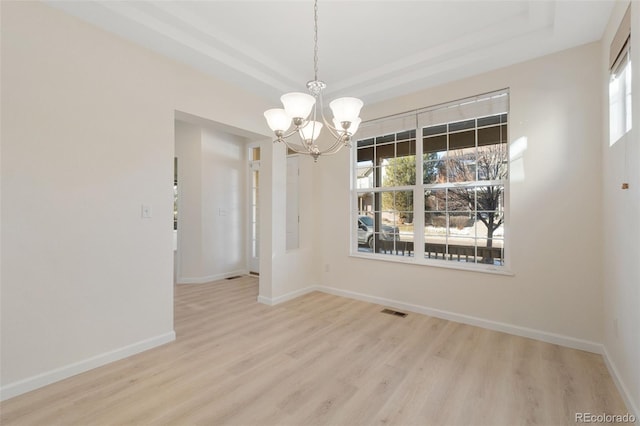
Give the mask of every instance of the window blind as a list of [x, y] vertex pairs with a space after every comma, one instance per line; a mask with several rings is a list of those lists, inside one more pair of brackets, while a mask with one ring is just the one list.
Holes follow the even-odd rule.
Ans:
[[612, 41], [610, 48], [610, 69], [614, 70], [618, 62], [625, 57], [629, 46], [631, 31], [631, 6], [629, 6]]

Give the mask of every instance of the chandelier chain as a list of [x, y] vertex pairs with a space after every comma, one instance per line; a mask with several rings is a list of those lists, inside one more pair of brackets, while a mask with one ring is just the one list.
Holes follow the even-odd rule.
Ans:
[[314, 2], [314, 80], [318, 82], [318, 1], [316, 0]]

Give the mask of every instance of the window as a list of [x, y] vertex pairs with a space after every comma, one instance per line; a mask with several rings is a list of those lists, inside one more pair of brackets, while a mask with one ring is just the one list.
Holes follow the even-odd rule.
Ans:
[[[413, 188], [416, 183], [416, 129], [357, 141], [357, 185], [358, 221], [357, 237], [360, 251], [380, 253], [399, 254], [401, 246], [407, 246], [406, 241], [413, 241]], [[410, 251], [405, 248], [405, 253]]]
[[631, 106], [632, 102], [631, 95], [632, 76], [630, 54], [630, 7], [626, 13], [615, 36], [610, 49], [610, 70], [609, 97], [609, 131], [610, 135], [609, 140], [610, 145], [616, 143], [624, 135], [631, 130], [632, 125]]
[[504, 231], [504, 199], [505, 183], [508, 173], [507, 136], [507, 113], [491, 116], [423, 128], [423, 175], [425, 206], [424, 210], [425, 226], [425, 256], [457, 261], [485, 263], [503, 265]]
[[425, 264], [454, 265], [467, 268], [495, 270], [505, 265], [505, 243], [504, 234], [508, 177], [508, 92], [504, 90], [365, 124], [362, 128], [362, 138], [355, 143], [353, 199], [356, 204], [353, 221], [356, 229], [353, 234], [352, 255]]
[[631, 62], [629, 58], [629, 52], [627, 48], [626, 51], [617, 63], [611, 73], [609, 87], [609, 100], [610, 136], [609, 140], [611, 145], [618, 141], [624, 134], [631, 130], [631, 74]]

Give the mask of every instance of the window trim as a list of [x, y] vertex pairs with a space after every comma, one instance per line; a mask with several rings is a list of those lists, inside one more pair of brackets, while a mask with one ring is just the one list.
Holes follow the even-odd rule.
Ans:
[[[510, 216], [510, 182], [511, 170], [510, 147], [511, 143], [510, 136], [510, 91], [507, 87], [499, 90], [427, 107], [388, 116], [368, 121], [368, 123], [374, 123], [389, 119], [400, 118], [405, 119], [415, 115], [415, 127], [397, 131], [392, 133], [398, 133], [415, 129], [416, 183], [408, 186], [386, 187], [358, 188], [357, 143], [354, 143], [350, 151], [350, 221], [349, 256], [355, 258], [415, 265], [510, 276], [514, 275], [511, 269]], [[460, 184], [425, 184], [422, 179], [423, 173], [423, 156], [422, 129], [430, 126], [420, 120], [420, 114], [467, 103], [477, 100], [498, 95], [507, 95], [507, 102], [506, 106], [507, 114], [506, 144], [507, 150], [507, 179], [496, 181], [492, 180], [482, 181], [477, 180]], [[418, 212], [425, 212], [424, 191], [429, 188], [473, 187], [489, 185], [493, 182], [498, 182], [504, 186], [504, 218], [503, 222], [504, 232], [504, 257], [502, 266], [475, 263], [457, 262], [448, 260], [425, 258], [424, 246], [425, 242], [424, 232], [416, 232], [415, 229], [424, 229], [424, 214], [414, 214]], [[366, 253], [358, 250], [357, 220], [360, 212], [358, 204], [358, 195], [365, 192], [403, 191], [413, 190], [414, 230], [414, 244], [419, 250], [414, 251], [413, 256], [401, 256], [376, 253]], [[478, 126], [476, 121], [475, 131], [488, 126]], [[484, 115], [475, 115], [475, 119]]]
[[[614, 145], [632, 130], [632, 105], [631, 98], [627, 99], [626, 92], [629, 91], [631, 96], [633, 89], [632, 77], [631, 44], [631, 5], [629, 5], [626, 10], [611, 43], [609, 50], [609, 77], [608, 102], [609, 147]], [[625, 78], [630, 81], [621, 81], [622, 89], [617, 97], [613, 96], [612, 89], [612, 84], [620, 75], [624, 70]], [[619, 104], [617, 112], [612, 109], [617, 100]], [[614, 129], [614, 124], [621, 127]]]
[[[632, 63], [630, 53], [630, 39], [627, 39], [619, 55], [611, 68], [609, 75], [608, 102], [609, 134], [609, 145], [610, 147], [625, 137], [632, 129], [632, 103], [631, 98], [633, 89], [632, 76]], [[620, 89], [616, 94], [612, 93], [612, 84], [617, 80]], [[619, 103], [617, 112], [613, 110], [614, 100]], [[614, 124], [619, 126], [618, 131], [614, 133]]]

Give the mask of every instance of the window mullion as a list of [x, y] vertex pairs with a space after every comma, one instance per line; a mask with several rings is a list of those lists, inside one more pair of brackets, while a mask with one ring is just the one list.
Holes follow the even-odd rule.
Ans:
[[[477, 262], [478, 254], [478, 212], [478, 203], [477, 190], [474, 190], [474, 194], [473, 201], [474, 201], [473, 208], [474, 240], [474, 261]], [[475, 131], [475, 179], [477, 184], [480, 178], [478, 168], [479, 149], [478, 138], [478, 122], [476, 118]]]
[[[443, 255], [443, 259], [446, 259], [446, 255], [449, 251], [449, 234], [450, 228], [449, 201], [449, 197], [450, 187], [445, 188], [445, 208], [444, 212], [445, 216], [445, 254]], [[445, 158], [448, 160], [451, 154], [450, 149], [450, 128], [447, 123], [446, 140], [446, 149]], [[450, 179], [450, 175], [449, 164], [445, 168], [446, 177], [446, 181], [449, 186], [451, 184]]]
[[416, 115], [416, 180], [414, 190], [414, 214], [413, 218], [414, 230], [414, 255], [415, 259], [424, 259], [424, 252], [425, 246], [424, 231], [425, 227], [424, 225], [425, 207], [424, 200], [425, 196], [424, 189], [424, 176], [423, 145], [422, 132], [418, 117]]
[[350, 151], [350, 164], [352, 165], [351, 170], [351, 203], [350, 232], [351, 237], [350, 240], [350, 252], [357, 252], [358, 248], [358, 241], [357, 232], [359, 209], [359, 195], [360, 191], [357, 187], [357, 157], [358, 153], [357, 148], [357, 143], [355, 143]]
[[478, 222], [477, 224], [478, 218], [478, 194], [476, 189], [474, 193], [473, 217], [474, 229], [474, 246], [475, 260], [477, 263], [478, 251]]

